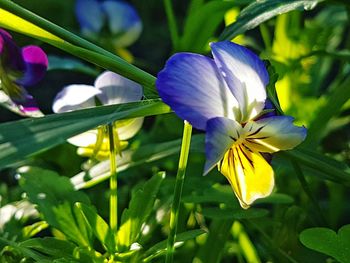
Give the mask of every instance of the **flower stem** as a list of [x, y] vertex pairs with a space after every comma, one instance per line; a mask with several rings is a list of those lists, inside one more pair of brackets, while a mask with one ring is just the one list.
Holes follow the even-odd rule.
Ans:
[[184, 129], [182, 142], [179, 162], [175, 185], [173, 203], [172, 203], [170, 219], [170, 232], [168, 238], [167, 246], [166, 263], [173, 263], [173, 257], [175, 249], [174, 245], [175, 243], [176, 235], [181, 199], [182, 192], [186, 169], [190, 146], [192, 131], [192, 127], [186, 120], [184, 123]]
[[112, 122], [107, 125], [108, 134], [109, 138], [110, 158], [110, 226], [113, 232], [116, 232], [118, 227], [118, 206], [117, 185], [117, 172], [116, 155], [117, 153], [115, 145], [115, 140], [114, 123]]

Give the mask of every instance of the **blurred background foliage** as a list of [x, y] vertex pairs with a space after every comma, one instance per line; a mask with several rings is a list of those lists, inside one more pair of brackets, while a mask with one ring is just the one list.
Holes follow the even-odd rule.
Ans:
[[[320, 171], [299, 163], [291, 155], [276, 154], [272, 162], [276, 175], [275, 193], [270, 197], [260, 200], [247, 211], [241, 210], [225, 178], [215, 171], [203, 178], [202, 173], [204, 158], [203, 136], [196, 130], [193, 138], [181, 208], [178, 233], [202, 229], [185, 237], [175, 255], [175, 262], [213, 263], [218, 262], [350, 262], [348, 251], [350, 236], [348, 228], [338, 233], [320, 231], [335, 231], [350, 223], [349, 182], [330, 180]], [[270, 19], [251, 30], [237, 36], [233, 40], [254, 50], [264, 59], [269, 60], [278, 76], [276, 87], [282, 110], [287, 114], [295, 117], [297, 124], [306, 126], [309, 130], [308, 138], [301, 148], [323, 153], [325, 161], [349, 173], [350, 155], [350, 65], [349, 2], [345, 1], [323, 1], [309, 10], [295, 10]], [[88, 172], [86, 159], [76, 155], [76, 148], [67, 142], [26, 159], [2, 170], [0, 184], [0, 234], [1, 262], [42, 262], [41, 254], [49, 262], [99, 262], [99, 255], [110, 250], [104, 241], [98, 242], [92, 238], [94, 230], [79, 221], [82, 214], [96, 213], [86, 208], [76, 208], [75, 202], [90, 203], [96, 207], [101, 220], [108, 218], [108, 185], [106, 181], [85, 185], [83, 179], [92, 176], [106, 179], [109, 170], [102, 166]], [[166, 171], [166, 179], [160, 179], [149, 209], [144, 216], [145, 223], [137, 229], [142, 232], [136, 241], [143, 249], [119, 257], [121, 262], [163, 262], [164, 245], [147, 252], [154, 244], [166, 239], [169, 229], [169, 213], [178, 160], [183, 121], [172, 114], [146, 117], [142, 130], [130, 141], [129, 158], [121, 161], [118, 176], [119, 211], [131, 206], [130, 201], [151, 177], [162, 171]], [[224, 29], [239, 18], [240, 11], [253, 1], [245, 0], [229, 1], [179, 0], [172, 2], [180, 37], [173, 46], [163, 5], [161, 0], [138, 1], [129, 1], [138, 11], [143, 23], [143, 31], [138, 41], [128, 48], [134, 64], [155, 76], [172, 52], [187, 51], [209, 54], [209, 41], [216, 41]], [[48, 45], [22, 35], [11, 32], [19, 45], [38, 44], [50, 55], [50, 68], [44, 79], [37, 86], [30, 89], [44, 114], [51, 114], [53, 98], [67, 84], [92, 84], [95, 78], [103, 70]], [[74, 12], [74, 1], [38, 0], [15, 0], [18, 4], [79, 35], [79, 28]], [[18, 116], [1, 107], [0, 112], [1, 122], [18, 120]], [[70, 255], [78, 253], [80, 261], [59, 260], [59, 253]], [[54, 237], [70, 242], [59, 244], [51, 239], [33, 241], [33, 237]], [[93, 256], [91, 251], [78, 250], [88, 241], [97, 252]], [[311, 227], [324, 227], [315, 233], [301, 232]], [[325, 236], [331, 241], [327, 251], [321, 244]], [[40, 194], [52, 196], [50, 201], [42, 202]], [[6, 218], [5, 214], [12, 214], [11, 219]], [[103, 47], [114, 51], [107, 44]], [[82, 233], [86, 227], [86, 237]], [[62, 251], [54, 251], [60, 246]], [[83, 188], [77, 192], [74, 188]]]

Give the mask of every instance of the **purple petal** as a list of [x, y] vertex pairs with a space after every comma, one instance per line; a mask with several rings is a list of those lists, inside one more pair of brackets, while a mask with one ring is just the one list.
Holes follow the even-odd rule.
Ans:
[[94, 86], [102, 92], [98, 95], [97, 95], [100, 100], [102, 104], [117, 104], [137, 101], [141, 100], [143, 95], [143, 91], [142, 86], [133, 81], [130, 80], [118, 74], [108, 71], [106, 71], [99, 76], [96, 80]]
[[17, 83], [22, 85], [25, 86], [30, 86], [34, 85], [40, 81], [44, 76], [46, 72], [48, 65], [48, 59], [45, 53], [40, 47], [34, 46], [29, 46], [22, 48], [22, 53], [26, 66], [24, 74], [24, 76], [16, 81]]
[[4, 30], [0, 30], [0, 39], [2, 39], [0, 58], [2, 66], [4, 67], [5, 71], [14, 72], [21, 72], [25, 70], [25, 63], [22, 57], [21, 51], [20, 49], [15, 43], [12, 39], [11, 35], [5, 31]]
[[117, 36], [115, 43], [118, 47], [123, 47], [127, 46], [131, 44], [137, 40], [142, 30], [142, 25], [141, 20], [137, 12], [133, 6], [123, 1], [113, 0], [108, 0], [101, 3], [106, 16], [107, 14], [109, 28], [112, 34]]
[[269, 81], [268, 73], [264, 64], [256, 54], [244, 47], [233, 43], [229, 41], [224, 41], [222, 42], [212, 43], [211, 46], [215, 62], [221, 70], [224, 78], [240, 106], [242, 116], [241, 117], [240, 122], [245, 122], [253, 118], [259, 114], [264, 107], [264, 103], [266, 98], [266, 92], [265, 88]]
[[168, 60], [164, 69], [158, 74], [158, 78], [156, 82], [157, 89], [162, 100], [172, 108], [178, 116], [190, 122], [197, 129], [205, 130], [207, 120], [216, 117], [227, 117], [234, 118], [234, 112], [238, 107], [237, 102], [223, 80], [213, 60], [207, 57], [201, 55], [188, 53], [179, 53], [174, 55]]
[[206, 130], [206, 139], [205, 143], [206, 153], [206, 161], [204, 171], [204, 176], [222, 159], [224, 155], [233, 144], [239, 139], [242, 128], [240, 124], [232, 119], [219, 117], [208, 120]]
[[75, 12], [79, 23], [83, 33], [88, 35], [92, 33], [97, 34], [102, 29], [104, 22], [105, 17], [102, 9], [101, 4], [99, 1], [93, 0], [77, 0], [76, 3], [75, 8]]

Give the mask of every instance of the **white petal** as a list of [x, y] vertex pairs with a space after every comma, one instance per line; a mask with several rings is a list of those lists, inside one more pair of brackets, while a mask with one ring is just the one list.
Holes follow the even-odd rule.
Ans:
[[137, 101], [141, 100], [143, 93], [142, 86], [133, 81], [130, 80], [118, 74], [108, 71], [106, 71], [97, 78], [95, 82], [95, 87], [101, 91], [101, 94], [98, 95], [98, 97], [103, 104], [118, 104]]
[[288, 150], [293, 148], [299, 144], [305, 139], [307, 130], [303, 127], [298, 127], [293, 124], [293, 118], [289, 116], [274, 116], [272, 117], [264, 118], [257, 121], [248, 122], [244, 128], [246, 135], [245, 142], [248, 147], [261, 152], [266, 152], [271, 153], [276, 152], [280, 150]]
[[53, 111], [56, 113], [71, 111], [85, 108], [94, 107], [95, 105], [95, 96], [102, 92], [92, 86], [86, 85], [82, 85], [70, 85], [66, 87], [60, 92], [56, 96], [53, 103]]
[[256, 54], [244, 47], [228, 41], [224, 41], [222, 42], [212, 43], [211, 47], [215, 62], [221, 70], [222, 73], [230, 89], [240, 105], [241, 113], [241, 119], [236, 121], [245, 122], [252, 119], [259, 114], [264, 107], [264, 103], [266, 99], [266, 90], [265, 88], [269, 81], [269, 77], [265, 65]]
[[95, 144], [97, 139], [97, 133], [98, 133], [96, 129], [92, 130], [90, 130], [81, 134], [75, 136], [68, 139], [67, 141], [73, 145], [74, 145], [78, 147], [88, 147]]
[[119, 140], [126, 140], [131, 138], [141, 129], [143, 122], [144, 118], [133, 118], [135, 119], [131, 119], [119, 121], [116, 122], [116, 128], [119, 138]]

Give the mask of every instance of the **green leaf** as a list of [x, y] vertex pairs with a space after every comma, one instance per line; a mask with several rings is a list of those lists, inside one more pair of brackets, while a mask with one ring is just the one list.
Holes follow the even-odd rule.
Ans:
[[34, 236], [40, 232], [48, 227], [50, 227], [49, 226], [46, 221], [40, 221], [38, 222], [37, 222], [28, 226], [23, 227], [22, 232], [23, 238], [26, 239]]
[[43, 215], [45, 220], [52, 226], [57, 228], [73, 241], [84, 246], [88, 246], [91, 245], [91, 235], [87, 227], [79, 223], [74, 215], [73, 206], [74, 202], [82, 202], [89, 203], [89, 200], [84, 193], [75, 191], [72, 185], [67, 177], [60, 176], [56, 173], [52, 171], [33, 167], [23, 167], [18, 170], [21, 177], [20, 184], [23, 189], [27, 194], [31, 202], [37, 205], [38, 209]]
[[274, 193], [269, 196], [261, 199], [256, 200], [254, 203], [257, 204], [292, 204], [294, 201], [293, 197], [290, 196], [286, 194], [278, 193]]
[[56, 56], [50, 55], [48, 56], [49, 64], [48, 71], [59, 70], [66, 70], [84, 73], [95, 77], [101, 72], [97, 70], [84, 64], [78, 60], [70, 58], [64, 58]]
[[224, 209], [216, 208], [203, 208], [202, 213], [204, 216], [215, 219], [247, 219], [258, 218], [266, 216], [268, 214], [268, 210], [264, 209], [256, 208], [250, 208], [246, 210], [244, 210], [240, 208], [229, 209], [229, 208]]
[[307, 229], [302, 232], [299, 237], [302, 244], [307, 247], [311, 249], [322, 253], [331, 256], [341, 263], [348, 263], [350, 258], [350, 225], [345, 225], [339, 229], [338, 233], [328, 228], [313, 228]]
[[328, 180], [334, 181], [334, 182], [346, 185], [350, 185], [350, 177], [349, 168], [343, 163], [337, 161], [326, 156], [311, 150], [299, 147], [291, 151], [280, 152], [277, 154], [289, 159], [292, 158], [301, 164], [319, 172], [321, 174]]
[[276, 89], [275, 85], [278, 80], [278, 75], [275, 70], [273, 66], [271, 65], [269, 61], [265, 61], [266, 64], [267, 62], [267, 68], [270, 79], [268, 84], [266, 88], [267, 93], [268, 97], [271, 101], [276, 109], [278, 113], [278, 114], [283, 115], [283, 112], [280, 105]]
[[337, 116], [340, 112], [344, 104], [349, 100], [350, 96], [350, 77], [348, 77], [339, 85], [327, 96], [327, 100], [325, 104], [317, 110], [317, 114], [315, 114], [315, 119], [310, 123], [308, 131], [308, 135], [305, 143], [308, 145], [316, 145], [323, 136], [326, 135], [325, 133], [327, 125], [332, 118]]
[[0, 125], [0, 168], [10, 165], [17, 161], [23, 160], [23, 158], [53, 147], [59, 144], [64, 143], [66, 139], [95, 127], [117, 120], [131, 118], [162, 114], [170, 112], [170, 108], [159, 100], [157, 99], [116, 105], [103, 106], [70, 112], [59, 114], [53, 114], [41, 118], [31, 119], [26, 119], [18, 121], [6, 123]]
[[[142, 262], [152, 262], [149, 260], [153, 260], [153, 259], [162, 255], [165, 254], [167, 246], [167, 240], [163, 240], [153, 246], [144, 253], [145, 258]], [[202, 229], [195, 229], [197, 230], [193, 230], [177, 234], [176, 236], [175, 245], [177, 247], [181, 245], [186, 241], [193, 239], [205, 233], [207, 233], [208, 232]]]
[[95, 208], [91, 206], [81, 203], [76, 203], [75, 206], [81, 213], [91, 228], [93, 232], [96, 237], [107, 250], [107, 251], [111, 253], [115, 253], [116, 251], [115, 237], [112, 231], [108, 225], [104, 220], [103, 218], [98, 215]]
[[264, 22], [275, 16], [295, 10], [309, 10], [314, 8], [316, 4], [324, 0], [261, 0], [254, 2], [247, 7], [242, 10], [236, 21], [227, 27], [220, 36], [219, 40], [230, 40], [238, 35], [242, 34], [248, 30], [252, 29]]
[[50, 256], [52, 257], [52, 260], [58, 259], [62, 259], [69, 260], [66, 262], [80, 262], [84, 263], [93, 262], [91, 257], [85, 253], [79, 252], [81, 253], [76, 253], [77, 247], [73, 244], [67, 241], [54, 238], [50, 237], [43, 238], [35, 238], [24, 241], [18, 244], [20, 247], [34, 250]]
[[196, 52], [202, 52], [209, 40], [212, 36], [224, 18], [225, 13], [234, 6], [232, 2], [218, 1], [212, 1], [203, 5], [199, 5], [200, 7], [192, 11], [186, 21], [184, 29], [184, 33], [180, 41], [180, 46], [181, 50]]
[[142, 231], [142, 226], [146, 221], [153, 209], [154, 203], [160, 186], [165, 177], [165, 172], [159, 172], [146, 182], [142, 188], [138, 190], [133, 194], [128, 208], [124, 210], [121, 219], [121, 225], [117, 235], [117, 242], [119, 250], [122, 252], [129, 249], [131, 245], [137, 241]]
[[[177, 139], [177, 140], [166, 142], [142, 146], [135, 150], [124, 150], [122, 156], [116, 156], [118, 165], [117, 170], [118, 173], [126, 170], [132, 167], [157, 160], [179, 153], [181, 145], [181, 139]], [[75, 187], [75, 189], [89, 188], [105, 180], [110, 177], [110, 160], [105, 161], [101, 162], [94, 166], [88, 171], [83, 171], [71, 178], [71, 181]], [[203, 144], [203, 139], [204, 139], [202, 135], [193, 135], [191, 142], [191, 150], [198, 150]]]

